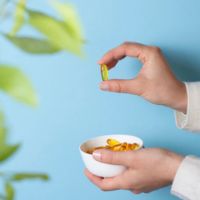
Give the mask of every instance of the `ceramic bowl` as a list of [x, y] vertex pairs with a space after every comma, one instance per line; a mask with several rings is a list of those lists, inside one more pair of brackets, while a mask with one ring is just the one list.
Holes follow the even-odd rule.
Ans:
[[117, 140], [121, 142], [134, 143], [138, 143], [140, 146], [141, 149], [143, 147], [143, 143], [142, 139], [132, 135], [121, 135], [115, 134], [117, 135], [107, 135], [101, 136], [91, 139], [88, 140], [81, 144], [79, 148], [81, 155], [83, 161], [87, 169], [93, 174], [97, 176], [104, 177], [113, 177], [118, 175], [122, 173], [126, 168], [125, 166], [120, 165], [116, 165], [104, 163], [98, 161], [93, 158], [92, 154], [86, 153], [87, 150], [96, 147], [101, 146], [105, 146], [106, 144], [107, 139], [112, 138]]

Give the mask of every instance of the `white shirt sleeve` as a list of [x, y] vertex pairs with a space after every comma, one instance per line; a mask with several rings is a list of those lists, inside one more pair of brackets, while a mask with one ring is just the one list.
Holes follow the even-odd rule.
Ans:
[[[178, 169], [172, 185], [171, 192], [171, 193], [180, 198], [184, 200], [200, 200], [200, 158], [199, 158], [192, 156], [186, 156], [185, 158], [180, 165]], [[176, 123], [178, 127], [187, 130], [196, 132], [200, 132], [200, 82], [193, 82], [189, 83], [185, 83], [187, 91], [188, 102], [187, 109], [187, 113], [185, 114], [176, 111], [175, 116], [176, 114]]]
[[190, 82], [186, 83], [185, 82], [187, 93], [187, 102], [188, 100], [187, 107], [187, 113], [185, 114], [182, 113], [177, 111], [175, 113], [176, 117], [176, 121], [177, 127], [190, 131], [196, 132], [200, 132], [200, 82]]
[[176, 196], [184, 200], [200, 200], [200, 159], [196, 157], [192, 156], [186, 156], [184, 160], [182, 162], [175, 176], [171, 189], [171, 193]]

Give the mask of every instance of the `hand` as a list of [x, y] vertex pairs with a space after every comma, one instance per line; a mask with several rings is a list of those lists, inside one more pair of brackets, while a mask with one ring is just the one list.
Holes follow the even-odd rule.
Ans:
[[180, 164], [183, 159], [183, 157], [167, 150], [154, 148], [140, 149], [142, 150], [123, 152], [115, 152], [107, 150], [98, 150], [93, 153], [94, 158], [99, 161], [106, 163], [123, 165], [127, 167], [127, 170], [120, 175], [112, 178], [104, 178], [98, 177], [92, 174], [87, 170], [84, 172], [91, 182], [101, 189], [105, 191], [123, 189], [129, 190], [136, 194], [143, 192], [149, 192], [154, 190], [171, 184], [175, 176], [177, 170]]
[[186, 113], [187, 101], [187, 97], [185, 84], [177, 79], [171, 71], [167, 62], [162, 54], [161, 50], [157, 47], [149, 46], [142, 45], [142, 44], [127, 42], [113, 49], [108, 52], [100, 59], [99, 64], [107, 64], [109, 69], [115, 66], [117, 62], [127, 56], [139, 58], [143, 65], [137, 77], [130, 80], [111, 80], [105, 81], [100, 84], [100, 88], [107, 91], [127, 93], [133, 94], [141, 96], [152, 103], [165, 105], [172, 108], [182, 112]]

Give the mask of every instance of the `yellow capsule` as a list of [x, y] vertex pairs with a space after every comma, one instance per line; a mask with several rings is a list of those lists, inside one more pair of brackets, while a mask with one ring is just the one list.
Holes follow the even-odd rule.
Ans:
[[112, 147], [113, 152], [114, 151], [120, 151], [121, 149], [121, 144], [119, 144]]
[[116, 145], [120, 144], [120, 142], [114, 139], [107, 139], [107, 144], [111, 147], [115, 146]]
[[128, 144], [127, 146], [127, 150], [132, 150], [132, 144]]
[[102, 149], [107, 149], [113, 151], [123, 151], [136, 150], [140, 148], [140, 145], [136, 143], [129, 143], [125, 142], [121, 143], [118, 141], [114, 139], [109, 138], [108, 140], [107, 138], [107, 145], [103, 146], [101, 146], [95, 147], [86, 151], [87, 153], [92, 154], [95, 150]]
[[136, 143], [132, 143], [134, 144], [131, 144], [131, 150], [135, 150], [139, 149], [140, 146]]
[[125, 145], [121, 145], [119, 151], [126, 151], [126, 146]]
[[108, 68], [106, 64], [103, 64], [99, 67], [101, 67], [101, 76], [103, 81], [109, 80], [108, 79]]
[[133, 150], [137, 150], [141, 147], [140, 146], [139, 144], [135, 144], [135, 149]]

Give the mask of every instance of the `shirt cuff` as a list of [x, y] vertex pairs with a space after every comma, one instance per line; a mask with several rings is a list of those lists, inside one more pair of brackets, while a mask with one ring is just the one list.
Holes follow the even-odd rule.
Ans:
[[200, 159], [196, 157], [192, 156], [186, 156], [184, 160], [182, 162], [176, 173], [172, 186], [171, 191], [172, 194], [184, 200], [199, 200], [200, 196]]
[[187, 82], [189, 83], [185, 83], [186, 87], [187, 95], [187, 113], [185, 114], [181, 112], [177, 111], [175, 112], [176, 122], [177, 127], [183, 129], [196, 132], [200, 132], [200, 82]]

